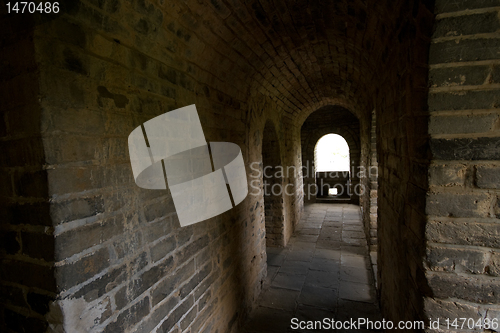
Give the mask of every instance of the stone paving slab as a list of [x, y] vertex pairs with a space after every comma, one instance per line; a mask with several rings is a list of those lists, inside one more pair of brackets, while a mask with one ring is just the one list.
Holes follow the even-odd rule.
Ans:
[[304, 261], [308, 262], [311, 261], [312, 257], [313, 257], [314, 251], [313, 249], [309, 249], [305, 250], [303, 249], [300, 249], [293, 251], [289, 254], [288, 253], [287, 259], [295, 261]]
[[301, 291], [307, 275], [298, 275], [282, 273], [277, 273], [277, 274], [274, 278], [271, 285], [272, 287], [285, 289]]
[[252, 320], [248, 322], [243, 332], [252, 333], [270, 333], [283, 332], [283, 327], [290, 327], [290, 323], [293, 313], [282, 310], [272, 309], [266, 307], [258, 306], [252, 313]]
[[313, 257], [311, 261], [309, 266], [309, 270], [323, 271], [328, 272], [335, 272], [340, 273], [340, 262], [337, 260], [327, 259], [319, 257]]
[[305, 281], [304, 285], [308, 286], [324, 288], [333, 289], [338, 289], [340, 283], [338, 278], [339, 276], [339, 272], [313, 271], [309, 271]]
[[[316, 287], [317, 286], [304, 285], [301, 292], [298, 302], [302, 304], [308, 305], [324, 309], [336, 309], [337, 305], [337, 301], [338, 293], [337, 289], [326, 288]], [[319, 321], [323, 318], [318, 318]]]
[[[295, 232], [286, 248], [267, 248], [268, 268], [268, 275], [264, 281], [262, 291], [255, 308], [246, 324], [241, 331], [245, 333], [268, 332], [324, 332], [324, 330], [291, 330], [292, 317], [301, 320], [320, 321], [324, 318], [333, 318], [345, 320], [352, 318], [368, 318], [372, 320], [381, 320], [380, 312], [376, 304], [374, 280], [370, 256], [362, 226], [359, 206], [344, 204], [312, 204], [305, 207], [303, 217], [296, 227]], [[360, 328], [355, 332], [377, 332]], [[335, 332], [344, 332], [342, 329]]]
[[372, 282], [369, 275], [369, 271], [365, 268], [359, 268], [355, 267], [343, 266], [340, 271], [340, 280], [343, 281], [360, 283], [365, 284], [369, 284]]
[[340, 249], [333, 249], [316, 248], [314, 255], [315, 258], [321, 258], [339, 261], [340, 263], [341, 253]]
[[269, 287], [263, 294], [260, 300], [259, 305], [265, 307], [293, 312], [297, 305], [296, 301], [300, 294], [300, 291], [291, 290], [279, 288]]
[[360, 247], [347, 244], [343, 244], [341, 247], [342, 253], [346, 254], [359, 255], [368, 255], [367, 252], [368, 254], [367, 248], [363, 247]]
[[318, 320], [318, 318], [334, 318], [335, 316], [335, 311], [329, 310], [320, 309], [316, 307], [302, 304], [300, 304], [297, 309], [296, 316], [299, 320], [312, 321]]
[[286, 257], [286, 256], [282, 254], [277, 254], [269, 253], [268, 252], [267, 257], [268, 266], [281, 266], [283, 263]]
[[299, 235], [319, 235], [321, 230], [322, 229], [316, 228], [304, 228], [297, 230], [296, 234]]
[[362, 284], [353, 282], [341, 281], [339, 291], [340, 289], [339, 297], [342, 299], [362, 302], [373, 303], [375, 302], [374, 292], [372, 290], [372, 286], [367, 284]]
[[350, 254], [351, 253], [347, 254], [342, 253], [341, 256], [341, 264], [344, 266], [366, 268], [368, 264], [367, 257], [362, 255]]
[[309, 262], [296, 261], [286, 260], [279, 270], [279, 272], [285, 273], [293, 275], [307, 275], [307, 274], [309, 270]]

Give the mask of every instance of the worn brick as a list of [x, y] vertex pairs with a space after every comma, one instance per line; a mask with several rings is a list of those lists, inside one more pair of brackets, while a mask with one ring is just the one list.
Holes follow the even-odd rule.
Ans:
[[178, 262], [183, 262], [187, 260], [192, 257], [193, 257], [193, 255], [201, 250], [207, 246], [209, 242], [209, 237], [206, 235], [194, 241], [186, 246], [176, 254]]
[[162, 259], [163, 258], [169, 253], [176, 248], [176, 241], [174, 236], [170, 236], [162, 240], [150, 248], [151, 256], [153, 262], [155, 262]]
[[467, 301], [481, 304], [498, 303], [500, 287], [500, 282], [494, 278], [470, 276], [462, 276], [451, 273], [436, 273], [428, 276], [429, 285], [435, 297], [440, 298], [455, 298], [462, 299]]
[[152, 298], [152, 302], [153, 306], [154, 306], [170, 295], [176, 288], [187, 280], [194, 275], [195, 271], [195, 267], [194, 260], [192, 260], [175, 272], [175, 274], [169, 276], [163, 279], [151, 292]]
[[112, 289], [121, 282], [122, 282], [125, 277], [121, 269], [116, 269], [110, 272], [109, 272], [86, 285], [81, 289], [74, 295], [75, 298], [79, 298], [83, 296], [88, 303], [100, 297]]
[[500, 189], [500, 167], [496, 166], [478, 166], [476, 169], [476, 184], [479, 188], [483, 188]]
[[474, 249], [475, 248], [454, 248], [435, 246], [427, 246], [427, 260], [432, 270], [452, 272], [462, 273], [463, 272], [469, 272], [475, 274], [481, 274], [485, 273], [486, 262], [487, 255], [486, 251]]
[[436, 23], [436, 29], [432, 38], [466, 35], [484, 33], [492, 33], [500, 29], [500, 20], [497, 12], [487, 12], [484, 13], [460, 16], [443, 18]]
[[121, 309], [142, 294], [147, 290], [151, 288], [153, 284], [157, 283], [165, 275], [165, 271], [169, 269], [173, 262], [173, 258], [171, 257], [164, 262], [160, 265], [152, 267], [139, 276], [132, 279], [128, 282], [126, 286], [119, 290], [115, 296], [115, 301], [118, 308]]
[[193, 321], [196, 318], [197, 314], [197, 308], [195, 305], [185, 316], [182, 320], [181, 319], [180, 326], [181, 330], [185, 330]]
[[194, 300], [192, 296], [188, 298], [175, 309], [170, 313], [166, 320], [162, 323], [161, 328], [164, 332], [168, 332], [181, 318], [193, 305], [194, 304]]
[[450, 221], [443, 222], [441, 221], [429, 221], [426, 227], [426, 237], [429, 242], [450, 244], [465, 245], [480, 246], [492, 248], [500, 248], [500, 224], [494, 223], [477, 223], [473, 221], [468, 222]]
[[98, 167], [87, 167], [85, 168], [60, 168], [48, 170], [49, 190], [49, 194], [54, 195], [81, 192], [102, 187], [104, 180], [104, 170]]
[[500, 66], [498, 65], [492, 65], [491, 68], [491, 75], [490, 77], [491, 83], [500, 83]]
[[467, 10], [477, 9], [497, 6], [499, 4], [494, 0], [472, 0], [454, 1], [452, 2], [444, 0], [437, 0], [435, 4], [435, 13], [444, 13], [460, 11]]
[[167, 218], [162, 220], [158, 220], [153, 223], [148, 223], [147, 228], [144, 233], [145, 241], [149, 243], [152, 243], [158, 239], [163, 237], [168, 234], [174, 229], [173, 224], [170, 218]]
[[[105, 118], [102, 113], [91, 110], [71, 109], [67, 109], [55, 108], [51, 113], [52, 120], [46, 125], [46, 131], [56, 131], [57, 129], [64, 128], [65, 133], [99, 136], [104, 134], [106, 129], [105, 126]], [[65, 140], [61, 140], [59, 135], [52, 140], [57, 140], [62, 145], [66, 144]], [[57, 161], [58, 155], [51, 151], [53, 162]], [[82, 121], [83, 118], [87, 121]]]
[[458, 42], [454, 40], [450, 41], [445, 41], [431, 44], [429, 58], [429, 63], [431, 64], [459, 62], [489, 60], [493, 60], [497, 58], [497, 55], [500, 50], [500, 39], [489, 39], [482, 38], [478, 39], [465, 39]]
[[430, 194], [427, 199], [427, 206], [426, 211], [428, 215], [447, 217], [488, 217], [489, 203], [487, 194], [466, 194], [444, 193], [438, 193], [436, 194]]
[[194, 292], [194, 296], [197, 301], [207, 290], [215, 281], [217, 278], [217, 274], [215, 273], [210, 275], [209, 275], [207, 279], [201, 282], [197, 287]]
[[475, 139], [471, 138], [457, 139], [431, 139], [431, 149], [435, 159], [440, 160], [496, 160], [500, 158], [500, 138], [490, 137], [483, 137]]
[[109, 250], [106, 248], [102, 248], [90, 254], [73, 263], [64, 264], [61, 266], [56, 267], [56, 275], [58, 287], [62, 290], [66, 290], [83, 282], [93, 277], [109, 266]]
[[219, 300], [218, 298], [213, 298], [208, 305], [204, 307], [202, 311], [200, 311], [198, 316], [193, 323], [191, 327], [192, 331], [200, 331], [200, 330], [206, 322], [208, 318], [212, 313], [213, 308], [216, 306]]
[[119, 314], [116, 320], [107, 325], [103, 332], [109, 333], [120, 332], [124, 331], [128, 328], [133, 326], [148, 314], [150, 310], [149, 305], [149, 299], [150, 298], [146, 297], [136, 303]]
[[99, 195], [99, 196], [77, 199], [61, 202], [56, 203], [52, 206], [51, 213], [53, 220], [57, 223], [62, 223], [80, 219], [96, 215], [104, 212], [104, 202], [103, 197]]
[[150, 222], [158, 218], [167, 216], [167, 215], [175, 212], [175, 207], [173, 201], [171, 197], [169, 197], [164, 200], [158, 201], [150, 204], [144, 207], [144, 212], [146, 221]]
[[429, 169], [429, 181], [430, 185], [437, 186], [463, 186], [465, 182], [466, 171], [467, 166], [458, 164], [460, 165], [432, 165]]
[[178, 298], [172, 297], [166, 301], [153, 308], [150, 316], [142, 320], [138, 327], [137, 331], [142, 332], [152, 332], [155, 327], [168, 316], [168, 314], [178, 303]]
[[46, 157], [46, 161], [51, 164], [64, 163], [79, 161], [86, 161], [90, 162], [94, 160], [98, 160], [103, 158], [106, 156], [105, 145], [103, 144], [103, 140], [98, 137], [85, 137], [68, 135], [63, 137], [57, 137], [45, 140], [45, 145], [50, 152]]
[[212, 294], [210, 290], [203, 294], [203, 296], [199, 299], [198, 306], [198, 311], [201, 311], [210, 301], [212, 297]]
[[121, 233], [124, 227], [119, 218], [112, 217], [89, 225], [69, 230], [56, 236], [55, 242], [59, 250], [57, 259], [62, 260], [93, 246], [100, 244]]
[[441, 323], [445, 325], [447, 319], [456, 318], [472, 318], [476, 321], [480, 319], [481, 317], [476, 306], [471, 305], [464, 302], [441, 300], [428, 297], [424, 299], [426, 311], [429, 318], [432, 318], [432, 320], [436, 320], [439, 318]]
[[432, 68], [429, 72], [429, 86], [434, 87], [454, 86], [463, 85], [481, 85], [485, 83], [490, 71], [490, 67], [486, 66], [460, 66], [462, 67], [440, 68]]
[[429, 134], [454, 134], [459, 133], [463, 134], [472, 133], [483, 133], [491, 131], [498, 119], [498, 115], [494, 114], [488, 115], [460, 116], [437, 116], [431, 117], [429, 127]]
[[486, 269], [488, 274], [494, 276], [500, 276], [500, 252], [494, 251], [492, 251], [490, 259], [488, 263], [487, 264]]
[[122, 239], [118, 240], [113, 243], [113, 247], [116, 254], [119, 259], [135, 254], [137, 248], [141, 248], [143, 245], [143, 240], [142, 233], [141, 231], [131, 234], [124, 234]]
[[498, 94], [498, 90], [486, 90], [482, 91], [447, 92], [435, 93], [429, 94], [429, 111], [448, 110], [484, 109], [499, 108], [500, 106], [500, 95]]

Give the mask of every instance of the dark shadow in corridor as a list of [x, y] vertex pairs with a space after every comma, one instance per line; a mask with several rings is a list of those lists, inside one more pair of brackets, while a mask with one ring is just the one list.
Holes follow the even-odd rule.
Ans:
[[273, 122], [269, 121], [265, 124], [262, 148], [263, 174], [263, 185], [265, 213], [266, 242], [267, 246], [275, 246], [282, 247], [285, 245], [284, 229], [284, 223], [282, 183], [282, 178], [278, 169], [282, 166], [281, 160], [281, 156], [278, 138]]
[[[374, 283], [366, 241], [362, 226], [359, 206], [344, 204], [339, 205], [323, 204], [312, 204], [305, 207], [305, 211], [287, 248], [267, 248], [268, 258], [268, 275], [256, 307], [243, 329], [244, 333], [271, 332], [314, 332], [314, 330], [292, 329], [292, 318], [302, 321], [321, 321], [325, 318], [332, 318], [337, 321], [343, 321], [360, 318], [367, 318], [373, 321], [382, 319], [376, 302]], [[359, 328], [356, 332], [371, 332]]]

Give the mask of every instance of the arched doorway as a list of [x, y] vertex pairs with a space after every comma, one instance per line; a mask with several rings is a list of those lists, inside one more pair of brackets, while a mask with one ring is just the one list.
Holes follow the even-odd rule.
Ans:
[[350, 194], [349, 186], [351, 181], [350, 168], [350, 153], [347, 141], [341, 135], [330, 133], [320, 138], [316, 144], [314, 151], [314, 162], [316, 174], [316, 181], [319, 190], [318, 197], [343, 197], [348, 198]]
[[[338, 200], [343, 203], [359, 204], [362, 193], [361, 181], [360, 177], [363, 164], [361, 158], [360, 124], [356, 116], [346, 109], [339, 106], [325, 106], [311, 114], [302, 125], [301, 130], [302, 161], [304, 198], [304, 203], [325, 202], [334, 202]], [[344, 179], [343, 188], [344, 195], [349, 192], [351, 195], [343, 198], [320, 196], [321, 184], [321, 180], [318, 187], [316, 174], [318, 165], [316, 156], [318, 142], [324, 137], [328, 138], [332, 133], [342, 138], [342, 144], [345, 146], [344, 140], [348, 146], [348, 162], [345, 158], [342, 166], [329, 167], [328, 169], [341, 169], [339, 177], [348, 174], [349, 185], [347, 188], [347, 180]], [[342, 189], [339, 185], [336, 193], [340, 193]], [[340, 171], [340, 170], [325, 170], [326, 171]], [[326, 191], [328, 193], [332, 186]], [[343, 184], [336, 181], [335, 183]], [[347, 162], [349, 166], [346, 167]]]

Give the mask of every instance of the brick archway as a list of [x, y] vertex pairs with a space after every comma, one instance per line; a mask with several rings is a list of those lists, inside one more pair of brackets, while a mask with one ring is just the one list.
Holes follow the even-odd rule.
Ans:
[[[311, 202], [315, 200], [315, 196], [309, 192], [315, 182], [315, 178], [313, 169], [314, 151], [316, 145], [320, 138], [328, 134], [337, 134], [343, 137], [346, 141], [349, 147], [351, 180], [351, 193], [353, 193], [352, 189], [361, 182], [358, 176], [358, 168], [361, 164], [361, 144], [359, 130], [359, 122], [355, 116], [343, 107], [335, 106], [324, 107], [312, 114], [304, 123], [301, 131], [302, 153], [304, 197], [304, 202]], [[359, 204], [359, 196], [354, 193], [350, 200], [354, 203]], [[318, 122], [317, 119], [325, 119], [325, 115], [330, 115], [330, 119], [326, 117], [326, 121]]]

